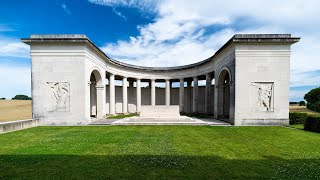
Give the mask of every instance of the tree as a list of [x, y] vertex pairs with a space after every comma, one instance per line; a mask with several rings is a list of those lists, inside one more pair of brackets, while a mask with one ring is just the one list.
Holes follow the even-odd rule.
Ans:
[[296, 105], [300, 103], [297, 102], [289, 102], [290, 105]]
[[1, 98], [0, 99], [1, 100], [5, 100], [7, 99], [3, 97]]
[[26, 96], [28, 95], [17, 95], [13, 98], [11, 99], [14, 100], [30, 100], [33, 98]]
[[306, 105], [305, 101], [300, 101], [299, 104], [299, 106], [305, 106]]
[[306, 94], [305, 94], [304, 98], [307, 102], [307, 108], [311, 110], [313, 110], [319, 112], [320, 112], [320, 87], [318, 88], [316, 88], [311, 90]]

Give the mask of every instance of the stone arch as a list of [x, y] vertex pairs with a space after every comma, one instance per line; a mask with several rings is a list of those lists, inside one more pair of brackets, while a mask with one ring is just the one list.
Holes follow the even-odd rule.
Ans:
[[231, 101], [230, 94], [231, 90], [230, 86], [231, 86], [232, 75], [229, 69], [230, 68], [225, 67], [223, 68], [222, 68], [219, 74], [218, 81], [218, 118], [225, 119], [230, 119], [230, 107]]
[[103, 96], [102, 98], [102, 93], [99, 88], [103, 88], [102, 78], [101, 74], [99, 70], [94, 68], [91, 72], [90, 77], [90, 117], [99, 118], [103, 116], [102, 111], [103, 105], [102, 107], [102, 102]]

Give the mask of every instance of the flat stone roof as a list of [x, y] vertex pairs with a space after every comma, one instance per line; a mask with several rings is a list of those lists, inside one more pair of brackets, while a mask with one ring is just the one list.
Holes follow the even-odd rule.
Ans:
[[86, 35], [82, 34], [34, 34], [29, 36], [31, 38], [21, 38], [22, 42], [29, 44], [36, 42], [82, 42], [89, 43], [89, 45], [97, 50], [102, 54], [112, 63], [122, 67], [132, 69], [146, 71], [169, 71], [185, 69], [196, 67], [206, 63], [210, 61], [217, 55], [221, 52], [228, 46], [233, 43], [286, 43], [293, 44], [299, 41], [301, 37], [291, 37], [291, 34], [236, 34], [226, 43], [215, 53], [210, 57], [204, 60], [191, 64], [179, 66], [169, 67], [153, 67], [139, 66], [125, 63], [111, 58], [91, 41]]
[[83, 34], [32, 34], [31, 36], [30, 34], [30, 39], [58, 39], [62, 38], [63, 39], [67, 38], [74, 39], [83, 39], [83, 38], [87, 39], [89, 38], [85, 35]]

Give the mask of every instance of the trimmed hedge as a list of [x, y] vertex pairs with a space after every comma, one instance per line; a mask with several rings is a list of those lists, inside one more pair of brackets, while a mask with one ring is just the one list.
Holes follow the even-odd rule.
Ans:
[[297, 124], [303, 124], [305, 123], [308, 116], [308, 114], [306, 113], [289, 113], [289, 121], [290, 125]]
[[305, 130], [315, 132], [320, 133], [320, 117], [318, 116], [308, 116], [308, 118], [306, 120], [304, 127]]

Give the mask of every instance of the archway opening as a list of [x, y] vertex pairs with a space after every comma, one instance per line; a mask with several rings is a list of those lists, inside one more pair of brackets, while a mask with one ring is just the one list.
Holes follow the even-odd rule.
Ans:
[[219, 77], [219, 82], [218, 89], [219, 87], [218, 94], [218, 118], [225, 119], [229, 119], [230, 115], [230, 75], [228, 71], [226, 70], [222, 70]]
[[101, 77], [100, 73], [96, 70], [93, 70], [90, 76], [90, 117], [97, 118], [99, 114], [99, 109], [97, 108], [101, 108], [103, 107], [99, 107], [99, 98], [103, 98], [101, 97], [101, 93], [98, 93], [97, 88], [97, 87], [101, 85]]
[[96, 83], [96, 79], [93, 73], [92, 73], [90, 77], [90, 116], [93, 117], [97, 117], [97, 100]]

